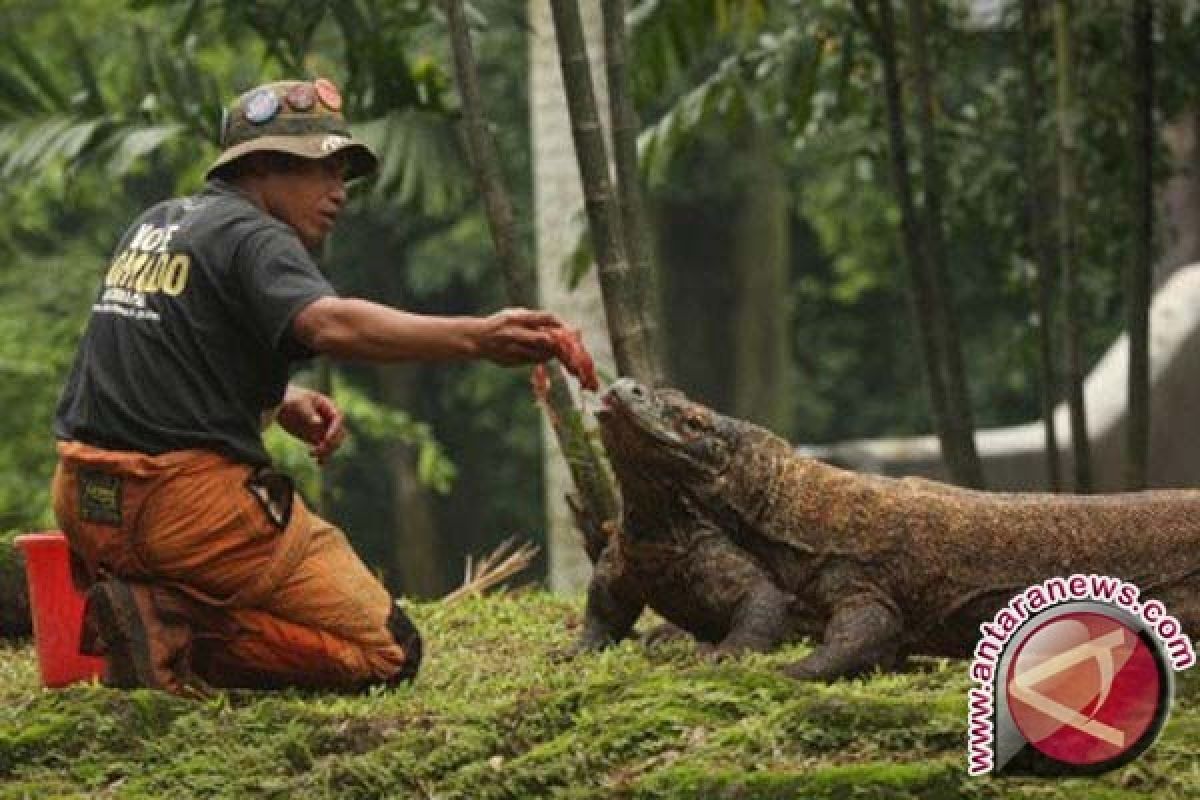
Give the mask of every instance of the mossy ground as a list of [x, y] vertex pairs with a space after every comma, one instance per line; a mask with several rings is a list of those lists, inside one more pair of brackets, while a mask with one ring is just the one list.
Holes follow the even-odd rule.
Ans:
[[33, 652], [27, 645], [0, 646], [0, 798], [103, 797], [125, 798], [250, 797], [305, 798], [842, 798], [1141, 798], [1200, 797], [1200, 680], [1185, 672], [1166, 732], [1149, 753], [1126, 768], [1096, 779], [972, 779], [965, 775], [964, 740], [967, 680], [962, 662], [924, 661], [912, 672], [822, 686], [798, 684], [780, 676], [775, 668], [802, 655], [803, 646], [714, 666], [699, 659], [685, 642], [649, 650], [632, 641], [605, 653], [564, 662], [553, 657], [570, 643], [580, 620], [580, 604], [535, 591], [451, 604], [429, 604], [413, 609], [428, 642], [427, 658], [416, 686], [358, 694], [225, 692], [198, 702], [145, 691], [118, 692], [87, 684], [53, 692], [38, 689]]

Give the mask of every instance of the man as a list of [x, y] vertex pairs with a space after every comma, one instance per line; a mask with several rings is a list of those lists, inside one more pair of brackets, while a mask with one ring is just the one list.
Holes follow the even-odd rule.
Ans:
[[287, 384], [290, 366], [315, 354], [375, 361], [483, 359], [512, 366], [551, 358], [562, 322], [549, 313], [512, 308], [484, 318], [423, 316], [336, 294], [309, 255], [327, 237], [346, 200], [344, 182], [374, 171], [377, 157], [347, 131], [337, 87], [324, 79], [270, 83], [242, 95], [226, 113], [220, 153], [200, 194], [159, 203], [141, 215], [122, 238], [101, 287], [55, 417], [60, 461], [54, 480], [54, 506], [87, 592], [84, 649], [106, 655], [106, 683], [184, 692], [194, 685], [269, 687], [291, 685], [346, 689], [413, 678], [421, 659], [421, 640], [411, 621], [351, 550], [342, 532], [309, 511], [286, 477], [272, 470], [259, 434], [270, 413], [322, 462], [344, 439], [343, 416], [328, 396]]

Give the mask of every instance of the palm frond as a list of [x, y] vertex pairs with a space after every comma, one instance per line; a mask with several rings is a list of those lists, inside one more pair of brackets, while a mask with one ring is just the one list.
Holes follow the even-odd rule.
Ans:
[[23, 114], [44, 112], [48, 107], [48, 101], [39, 95], [36, 89], [20, 71], [0, 62], [0, 109], [5, 117]]
[[182, 48], [170, 52], [158, 45], [158, 36], [140, 28], [138, 35], [143, 44], [144, 71], [153, 96], [167, 118], [181, 122], [194, 132], [213, 141], [220, 137], [214, 120], [218, 119], [222, 102], [218, 96], [214, 98], [211, 79], [198, 65], [195, 52], [197, 40], [190, 36]]
[[680, 144], [699, 128], [707, 128], [720, 119], [732, 128], [747, 108], [747, 91], [739, 65], [739, 56], [732, 56], [722, 61], [710, 75], [685, 94], [655, 122], [643, 130], [638, 141], [640, 165], [649, 183], [655, 186], [663, 181], [672, 158], [680, 149]]
[[721, 60], [639, 135], [639, 160], [643, 173], [652, 185], [661, 182], [672, 159], [697, 130], [711, 129], [714, 125], [728, 129], [736, 127], [749, 115], [759, 122], [778, 124], [792, 139], [800, 135], [813, 113], [817, 79], [823, 53], [821, 46], [802, 35], [797, 26], [788, 26], [778, 32], [760, 35], [753, 47], [735, 51]]
[[767, 3], [763, 0], [695, 0], [688, 2], [673, 0], [644, 0], [632, 8], [628, 15], [628, 25], [633, 41], [631, 51], [638, 56], [634, 71], [635, 91], [641, 98], [658, 97], [681, 76], [687, 76], [695, 67], [710, 63], [715, 54], [748, 48], [767, 22]]
[[380, 156], [382, 167], [373, 189], [377, 196], [386, 196], [429, 215], [441, 216], [459, 209], [471, 197], [471, 182], [454, 128], [445, 115], [426, 111], [406, 110], [391, 113], [353, 127], [355, 135], [373, 147]]
[[55, 162], [70, 161], [76, 158], [94, 138], [97, 131], [105, 121], [101, 119], [80, 120], [69, 114], [46, 114], [9, 123], [0, 127], [0, 176], [9, 179], [46, 169]]
[[74, 170], [86, 163], [98, 164], [115, 175], [126, 174], [140, 158], [166, 144], [186, 129], [178, 123], [152, 124], [117, 122], [107, 115], [89, 118], [63, 114], [50, 114], [0, 125], [0, 177], [7, 179], [32, 177], [58, 166]]
[[176, 123], [167, 124], [143, 126], [126, 126], [115, 131], [106, 143], [106, 147], [111, 153], [106, 164], [108, 170], [115, 175], [127, 173], [138, 160], [163, 146], [187, 130], [184, 125]]
[[32, 94], [42, 102], [41, 108], [63, 110], [70, 106], [66, 93], [61, 89], [49, 70], [23, 45], [21, 41], [10, 33], [2, 38], [4, 46]]
[[100, 115], [106, 113], [106, 105], [95, 65], [84, 42], [69, 19], [65, 24], [65, 35], [71, 45], [70, 50], [72, 59], [83, 90], [79, 105], [83, 110], [92, 115]]

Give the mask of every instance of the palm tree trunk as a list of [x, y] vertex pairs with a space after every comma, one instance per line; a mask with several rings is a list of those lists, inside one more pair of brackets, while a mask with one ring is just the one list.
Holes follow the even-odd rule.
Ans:
[[1148, 473], [1150, 415], [1149, 358], [1149, 309], [1153, 268], [1153, 163], [1154, 145], [1153, 112], [1154, 108], [1153, 7], [1150, 0], [1134, 0], [1132, 12], [1134, 88], [1133, 109], [1134, 149], [1133, 158], [1136, 174], [1135, 196], [1137, 227], [1133, 261], [1126, 274], [1126, 306], [1129, 343], [1128, 406], [1126, 436], [1125, 488], [1132, 490], [1146, 488]]
[[1076, 185], [1075, 164], [1076, 129], [1070, 44], [1070, 6], [1068, 0], [1056, 0], [1054, 11], [1055, 49], [1057, 69], [1057, 87], [1059, 268], [1061, 272], [1067, 397], [1070, 416], [1074, 466], [1074, 489], [1079, 492], [1090, 492], [1092, 487], [1091, 460], [1083, 389], [1084, 369], [1082, 354], [1081, 306], [1077, 278], [1075, 226]]
[[[461, 0], [448, 0], [446, 6], [454, 54], [456, 74], [461, 94], [473, 170], [483, 198], [490, 229], [504, 275], [510, 303], [531, 308], [536, 305], [536, 275], [517, 253], [514, 215], [508, 193], [504, 187], [494, 141], [484, 119], [476, 66]], [[585, 539], [585, 550], [594, 563], [607, 539], [605, 524], [617, 517], [618, 505], [616, 490], [591, 439], [587, 434], [561, 368], [556, 365], [548, 368], [551, 384], [547, 399], [552, 426], [578, 494], [568, 501]]]
[[627, 256], [623, 227], [611, 181], [603, 127], [599, 117], [579, 7], [576, 0], [550, 0], [575, 148], [584, 194], [593, 251], [597, 260], [599, 279], [618, 372], [649, 384], [657, 383], [661, 374], [658, 357], [649, 340], [651, 328], [639, 294], [641, 281], [636, 278]]
[[1061, 491], [1062, 485], [1057, 434], [1054, 412], [1058, 395], [1054, 351], [1055, 315], [1053, 297], [1053, 252], [1046, 221], [1049, 210], [1043, 199], [1047, 195], [1038, 132], [1042, 106], [1037, 85], [1035, 63], [1035, 35], [1038, 13], [1037, 0], [1021, 0], [1022, 69], [1024, 93], [1022, 128], [1027, 199], [1026, 208], [1030, 258], [1035, 265], [1037, 288], [1039, 370], [1040, 378], [1040, 404], [1044, 430], [1046, 471], [1048, 486], [1052, 491]]

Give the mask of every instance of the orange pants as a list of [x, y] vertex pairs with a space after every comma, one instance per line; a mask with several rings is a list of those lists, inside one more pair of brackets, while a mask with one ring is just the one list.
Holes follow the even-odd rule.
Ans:
[[309, 511], [286, 483], [291, 502], [290, 519], [282, 520], [278, 504], [269, 504], [253, 468], [208, 451], [179, 451], [156, 456], [100, 449], [73, 442], [59, 443], [60, 461], [53, 480], [55, 514], [86, 574], [84, 581], [113, 577], [173, 589], [188, 597], [195, 636], [193, 665], [200, 677], [217, 686], [298, 686], [352, 689], [414, 676], [420, 657], [420, 638], [400, 608], [356, 555], [341, 531]]

